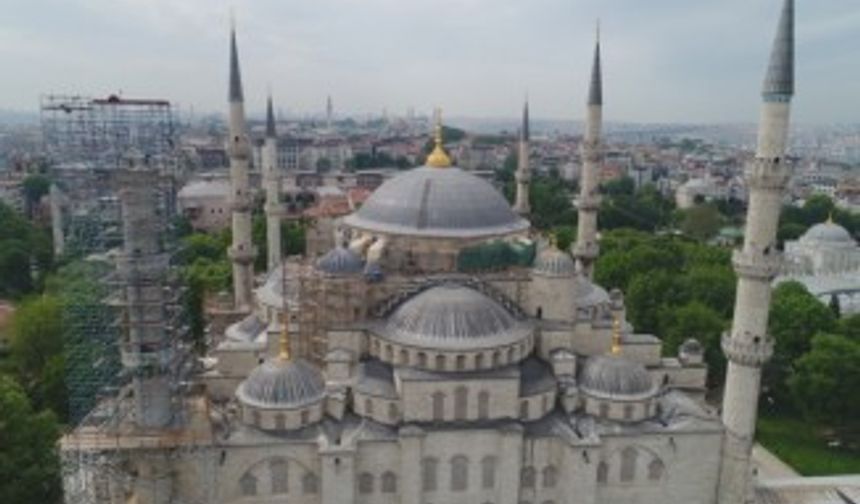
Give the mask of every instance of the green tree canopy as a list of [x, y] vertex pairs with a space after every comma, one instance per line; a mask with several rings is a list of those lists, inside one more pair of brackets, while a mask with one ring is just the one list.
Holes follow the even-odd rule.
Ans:
[[688, 209], [680, 211], [680, 229], [686, 234], [702, 241], [712, 238], [720, 229], [723, 224], [723, 219], [715, 205], [705, 204], [701, 204]]
[[55, 503], [61, 500], [60, 467], [56, 447], [59, 431], [55, 417], [50, 411], [34, 412], [25, 393], [11, 377], [0, 375], [0, 502], [22, 504]]
[[690, 338], [698, 340], [703, 346], [705, 350], [705, 360], [709, 367], [709, 382], [714, 383], [721, 383], [725, 373], [726, 362], [721, 347], [721, 336], [727, 325], [727, 320], [717, 312], [702, 302], [692, 301], [673, 309], [662, 309], [661, 314], [661, 323], [664, 355], [676, 355], [679, 347], [683, 342]]
[[811, 350], [796, 361], [793, 372], [788, 381], [792, 396], [799, 408], [808, 419], [821, 422], [856, 433], [860, 427], [860, 401], [856, 400], [857, 392], [860, 388], [860, 343], [843, 336], [828, 334], [818, 334], [812, 339]]

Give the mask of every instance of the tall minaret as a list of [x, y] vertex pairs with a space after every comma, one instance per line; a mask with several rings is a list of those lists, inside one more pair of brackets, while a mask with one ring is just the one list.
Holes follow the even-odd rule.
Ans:
[[277, 160], [277, 139], [272, 99], [270, 94], [267, 101], [267, 111], [266, 134], [262, 155], [262, 172], [265, 191], [265, 209], [267, 228], [267, 269], [271, 272], [280, 264], [282, 256], [281, 237], [281, 228], [282, 206], [280, 202], [280, 186], [281, 180], [278, 169]]
[[234, 300], [236, 308], [242, 311], [249, 311], [252, 305], [253, 263], [256, 253], [251, 238], [252, 221], [251, 212], [251, 198], [249, 190], [249, 174], [250, 144], [247, 136], [243, 94], [236, 40], [235, 28], [231, 26], [230, 43], [229, 106], [229, 129], [228, 150], [230, 165], [232, 221], [232, 244], [228, 252], [233, 265]]
[[578, 202], [578, 217], [577, 240], [573, 248], [573, 253], [577, 260], [578, 266], [583, 275], [591, 278], [593, 271], [593, 264], [598, 255], [599, 247], [597, 240], [597, 213], [601, 202], [598, 190], [598, 168], [601, 160], [602, 96], [602, 80], [599, 32], [598, 27], [587, 105], [587, 112], [585, 133], [582, 145], [582, 157], [583, 161], [580, 179], [580, 194]]
[[332, 128], [333, 116], [334, 112], [332, 99], [330, 94], [329, 96], [328, 94], [326, 104], [326, 128], [330, 130]]
[[518, 150], [518, 165], [515, 177], [517, 185], [515, 205], [514, 210], [519, 214], [526, 217], [530, 212], [529, 190], [530, 186], [529, 144], [530, 140], [529, 123], [529, 116], [528, 101], [526, 100], [523, 110], [522, 123], [520, 134]]
[[785, 0], [764, 84], [756, 157], [746, 166], [745, 175], [749, 193], [749, 202], [743, 247], [733, 254], [733, 264], [739, 278], [732, 330], [723, 337], [722, 348], [729, 361], [725, 385], [722, 418], [725, 429], [719, 499], [720, 504], [735, 504], [752, 502], [753, 494], [750, 459], [756, 424], [761, 368], [773, 353], [773, 340], [766, 334], [771, 296], [771, 282], [779, 268], [779, 257], [775, 249], [777, 225], [784, 191], [789, 177], [785, 154], [789, 125], [790, 103], [794, 90], [794, 0]]

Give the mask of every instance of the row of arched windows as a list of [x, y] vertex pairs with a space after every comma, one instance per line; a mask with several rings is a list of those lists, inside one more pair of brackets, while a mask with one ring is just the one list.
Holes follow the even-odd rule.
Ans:
[[[537, 482], [537, 470], [532, 466], [527, 466], [521, 469], [521, 473], [520, 481], [522, 489], [532, 489], [536, 488]], [[558, 479], [558, 471], [556, 467], [552, 465], [547, 465], [541, 471], [541, 486], [544, 488], [553, 488], [556, 486]]]
[[498, 349], [491, 352], [479, 353], [467, 355], [463, 354], [450, 356], [445, 354], [431, 354], [421, 351], [398, 347], [389, 343], [383, 343], [377, 339], [373, 339], [371, 345], [371, 354], [389, 363], [407, 366], [416, 366], [420, 368], [444, 371], [462, 371], [466, 370], [494, 368], [516, 362], [527, 355], [529, 342], [525, 342], [503, 349]]
[[[459, 386], [454, 391], [453, 416], [454, 420], [464, 420], [468, 419], [469, 389], [464, 386]], [[432, 417], [434, 421], [441, 421], [445, 419], [445, 411], [446, 393], [438, 391], [431, 395], [432, 405]], [[481, 420], [489, 418], [490, 395], [488, 391], [479, 391], [476, 398], [477, 402], [477, 418]]]
[[[618, 477], [620, 482], [632, 482], [636, 480], [636, 472], [639, 455], [638, 451], [632, 447], [627, 447], [622, 451]], [[650, 481], [658, 481], [663, 478], [665, 467], [662, 461], [657, 458], [653, 458], [649, 463], [647, 467], [647, 479]], [[607, 462], [601, 461], [598, 466], [597, 471], [597, 479], [598, 483], [606, 484], [609, 479], [610, 466]]]
[[[470, 479], [470, 466], [469, 459], [464, 455], [456, 455], [450, 459], [450, 490], [454, 492], [468, 491]], [[438, 472], [439, 460], [433, 457], [427, 457], [422, 460], [421, 466], [422, 474], [422, 490], [426, 492], [438, 491]], [[489, 455], [482, 458], [480, 462], [480, 488], [485, 489], [495, 488], [497, 457]]]
[[[286, 460], [273, 460], [269, 463], [270, 481], [270, 486], [269, 493], [274, 494], [285, 494], [289, 492], [288, 466]], [[258, 477], [251, 472], [246, 472], [239, 480], [240, 492], [242, 496], [256, 496], [261, 492]], [[319, 479], [317, 475], [311, 471], [307, 471], [302, 477], [301, 482], [301, 493], [307, 495], [319, 493]]]
[[[381, 475], [379, 485], [379, 491], [382, 493], [397, 493], [397, 476], [391, 471], [386, 471]], [[370, 494], [375, 492], [375, 478], [373, 474], [368, 472], [363, 472], [358, 477], [358, 492], [361, 494]]]

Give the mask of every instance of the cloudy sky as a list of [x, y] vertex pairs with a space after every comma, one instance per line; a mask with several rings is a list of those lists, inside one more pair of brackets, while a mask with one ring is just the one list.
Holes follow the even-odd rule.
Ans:
[[[232, 7], [237, 21], [246, 98], [251, 112], [261, 111], [269, 85], [281, 110], [305, 115], [323, 110], [326, 94], [332, 94], [336, 109], [345, 113], [402, 113], [411, 106], [422, 112], [437, 104], [452, 116], [509, 117], [516, 115], [527, 91], [534, 116], [545, 118], [581, 118], [596, 18], [602, 19], [606, 113], [610, 120], [653, 122], [755, 121], [760, 84], [782, 0], [0, 0], [0, 61], [4, 70], [0, 85], [0, 109], [36, 110], [40, 92], [101, 94], [120, 91], [127, 97], [164, 97], [198, 113], [225, 110], [229, 14]], [[809, 123], [860, 122], [860, 0], [797, 0], [798, 70], [796, 121]]]

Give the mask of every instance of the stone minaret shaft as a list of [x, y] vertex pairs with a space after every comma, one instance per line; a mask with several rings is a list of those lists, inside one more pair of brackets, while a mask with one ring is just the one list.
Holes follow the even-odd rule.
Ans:
[[518, 164], [515, 176], [517, 186], [516, 193], [516, 198], [514, 209], [518, 214], [525, 216], [530, 213], [530, 206], [529, 195], [531, 175], [529, 161], [530, 138], [529, 125], [529, 116], [528, 101], [524, 105], [521, 130], [518, 148]]
[[172, 419], [170, 369], [174, 354], [174, 349], [167, 329], [165, 285], [169, 261], [160, 244], [160, 220], [156, 210], [158, 179], [153, 171], [141, 169], [130, 169], [117, 172], [118, 194], [121, 204], [124, 246], [118, 261], [118, 274], [122, 284], [121, 296], [123, 300], [122, 326], [124, 333], [121, 349], [123, 367], [131, 378], [134, 395], [134, 420], [138, 426], [146, 428], [166, 426]]
[[773, 342], [766, 333], [771, 295], [771, 281], [778, 271], [779, 257], [775, 250], [776, 232], [783, 194], [789, 177], [789, 171], [784, 159], [789, 126], [790, 101], [794, 91], [794, 33], [794, 0], [785, 0], [764, 85], [756, 157], [747, 167], [745, 175], [749, 193], [749, 203], [743, 248], [733, 254], [733, 263], [739, 278], [732, 330], [723, 339], [723, 350], [729, 361], [725, 385], [722, 419], [726, 429], [723, 447], [723, 461], [718, 501], [722, 504], [750, 503], [753, 498], [750, 459], [756, 424], [762, 365], [772, 356]]
[[578, 216], [577, 239], [573, 249], [580, 271], [591, 279], [594, 264], [599, 252], [599, 246], [597, 240], [597, 213], [601, 202], [598, 190], [598, 171], [601, 160], [602, 94], [602, 83], [600, 45], [599, 38], [596, 43], [587, 103], [587, 112], [585, 133], [582, 145], [582, 167], [580, 179], [580, 193], [578, 201]]
[[231, 30], [230, 46], [229, 103], [229, 128], [228, 151], [230, 163], [232, 222], [232, 244], [229, 250], [229, 256], [233, 265], [234, 300], [236, 308], [241, 311], [251, 310], [252, 302], [253, 274], [253, 263], [256, 253], [252, 243], [251, 234], [252, 224], [249, 176], [250, 144], [247, 136], [243, 94], [240, 72], [235, 30]]
[[281, 179], [279, 175], [277, 160], [277, 139], [272, 100], [270, 95], [267, 102], [267, 111], [266, 134], [262, 156], [263, 183], [265, 190], [265, 208], [267, 232], [267, 265], [268, 271], [272, 271], [280, 264], [282, 256], [281, 237], [281, 230], [282, 206], [280, 202], [280, 191]]

